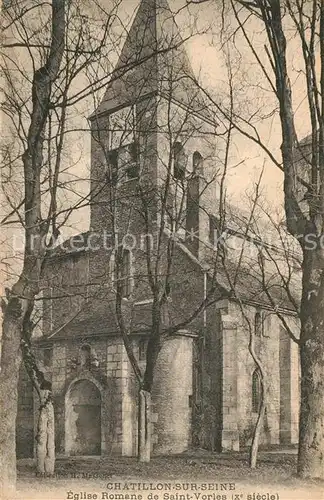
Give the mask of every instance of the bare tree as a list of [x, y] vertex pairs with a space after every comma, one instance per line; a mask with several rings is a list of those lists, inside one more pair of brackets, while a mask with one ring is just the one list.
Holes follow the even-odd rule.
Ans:
[[[221, 175], [224, 170], [224, 154], [219, 168], [215, 170], [215, 131], [212, 122], [206, 127], [203, 118], [197, 119], [189, 105], [184, 111], [172, 101], [172, 90], [167, 99], [160, 97], [157, 105], [163, 109], [165, 124], [158, 126], [157, 131], [161, 145], [157, 151], [150, 143], [150, 126], [143, 124], [148, 107], [136, 113], [137, 125], [132, 124], [133, 109], [128, 108], [128, 116], [119, 116], [119, 121], [113, 121], [115, 129], [110, 129], [110, 136], [118, 131], [119, 138], [113, 149], [107, 138], [107, 130], [101, 127], [98, 118], [94, 118], [94, 139], [101, 154], [101, 170], [106, 172], [106, 190], [102, 193], [102, 179], [98, 186], [99, 193], [94, 194], [94, 203], [100, 204], [101, 196], [108, 196], [109, 228], [115, 247], [111, 255], [110, 275], [101, 277], [110, 281], [110, 292], [105, 299], [112, 308], [130, 362], [137, 380], [139, 391], [139, 416], [138, 423], [139, 460], [145, 462], [150, 461], [151, 445], [150, 427], [151, 413], [151, 395], [154, 383], [154, 376], [159, 354], [165, 341], [190, 326], [195, 319], [200, 316], [204, 309], [214, 302], [217, 288], [217, 257], [210, 249], [209, 262], [210, 286], [207, 294], [185, 311], [171, 320], [172, 299], [174, 282], [179, 280], [177, 265], [180, 252], [191, 246], [201, 245], [199, 227], [189, 226], [187, 221], [190, 198], [189, 186], [195, 182], [199, 186], [196, 199], [191, 200], [196, 211], [207, 210], [202, 201], [206, 192], [219, 178], [218, 183], [223, 184], [225, 180]], [[131, 319], [138, 300], [144, 296], [149, 303], [149, 329], [147, 337], [146, 361], [144, 369], [139, 362], [132, 337], [137, 330]], [[198, 141], [205, 154], [205, 166], [210, 163], [209, 174], [204, 173], [202, 158], [197, 157], [197, 164], [193, 166], [186, 150]], [[141, 252], [127, 245], [127, 237], [143, 237]], [[125, 260], [129, 262], [131, 250], [135, 255], [136, 266], [133, 270], [133, 277], [125, 272]], [[139, 147], [134, 159], [122, 160], [131, 141], [131, 148]], [[157, 181], [151, 170], [151, 162], [158, 161], [160, 177]], [[112, 162], [112, 152], [118, 150], [119, 164]], [[224, 140], [223, 151], [230, 147], [230, 136]], [[130, 140], [130, 130], [136, 129], [138, 135]]]
[[[40, 473], [53, 473], [54, 462], [53, 435], [53, 425], [45, 426], [46, 420], [53, 423], [50, 389], [38, 362], [31, 349], [31, 336], [33, 329], [32, 313], [41, 287], [46, 260], [62, 229], [67, 226], [69, 217], [73, 212], [89, 205], [94, 193], [79, 195], [75, 182], [80, 180], [80, 176], [71, 176], [69, 169], [70, 160], [64, 151], [69, 138], [74, 132], [85, 131], [73, 117], [73, 111], [78, 107], [76, 115], [80, 114], [80, 105], [116, 78], [111, 73], [110, 50], [115, 49], [116, 39], [121, 33], [111, 35], [110, 31], [113, 21], [123, 27], [116, 10], [120, 2], [116, 0], [108, 13], [97, 1], [68, 3], [61, 1], [49, 5], [39, 1], [30, 6], [28, 2], [10, 3], [3, 10], [5, 40], [2, 60], [4, 105], [3, 109], [8, 125], [9, 131], [3, 144], [4, 158], [3, 172], [4, 176], [3, 191], [7, 209], [1, 223], [8, 227], [20, 226], [25, 240], [21, 262], [21, 269], [14, 284], [8, 288], [2, 302], [3, 316], [3, 327], [1, 359], [1, 429], [3, 437], [1, 444], [1, 476], [2, 486], [5, 491], [15, 485], [15, 424], [17, 408], [17, 385], [22, 352], [27, 370], [41, 399], [38, 439], [38, 469]], [[118, 77], [139, 64], [137, 60], [128, 60], [119, 68]], [[85, 78], [85, 84], [80, 91], [76, 85], [77, 78]], [[46, 466], [43, 454], [46, 445], [51, 446]], [[103, 15], [106, 20], [98, 26], [98, 18]], [[18, 61], [27, 55], [22, 66]], [[43, 431], [45, 427], [49, 429], [50, 435]]]
[[50, 49], [44, 64], [34, 75], [32, 93], [33, 97], [30, 123], [27, 138], [26, 148], [22, 156], [22, 160], [24, 168], [25, 192], [24, 200], [25, 214], [25, 228], [26, 244], [23, 269], [21, 276], [9, 292], [7, 302], [3, 311], [3, 322], [1, 364], [1, 447], [1, 488], [5, 492], [15, 484], [16, 469], [15, 444], [15, 424], [17, 408], [17, 393], [18, 377], [21, 358], [20, 344], [24, 323], [28, 323], [35, 296], [38, 292], [38, 285], [41, 268], [42, 257], [45, 249], [41, 247], [42, 238], [47, 231], [46, 224], [42, 224], [40, 187], [41, 183], [41, 171], [43, 163], [44, 135], [48, 117], [50, 104], [51, 88], [58, 76], [64, 52], [65, 28], [65, 4], [63, 0], [52, 5], [52, 36]]
[[[238, 111], [233, 124], [236, 129], [260, 147], [283, 173], [284, 205], [288, 232], [299, 242], [303, 254], [302, 273], [302, 295], [300, 307], [301, 329], [300, 341], [301, 377], [301, 401], [298, 470], [300, 477], [323, 477], [323, 442], [323, 373], [321, 360], [324, 354], [322, 321], [323, 271], [323, 261], [321, 240], [323, 232], [323, 153], [324, 149], [323, 118], [323, 40], [324, 12], [323, 5], [318, 2], [262, 1], [230, 1], [222, 3], [224, 39], [232, 42], [232, 49], [238, 51], [238, 36], [258, 68], [260, 79], [255, 87], [261, 100], [259, 109], [251, 111], [251, 105], [246, 108], [251, 116]], [[269, 147], [263, 137], [259, 126], [267, 119], [261, 108], [262, 104], [268, 103], [269, 116], [277, 116], [281, 127], [281, 159], [277, 158], [276, 148]], [[294, 93], [298, 94], [301, 89], [309, 126], [309, 153], [304, 155], [303, 146], [298, 139], [298, 107], [294, 103]], [[299, 54], [299, 73], [301, 78], [296, 86], [294, 68], [290, 61], [291, 49]], [[260, 27], [260, 46], [254, 43], [252, 36]], [[229, 116], [225, 107], [218, 106], [224, 117]], [[309, 244], [311, 239], [316, 244]]]
[[[92, 116], [93, 168], [91, 192], [93, 230], [102, 230], [102, 218], [115, 247], [111, 253], [109, 270], [103, 268], [97, 287], [108, 286], [108, 290], [103, 299], [112, 311], [138, 384], [139, 394], [139, 460], [145, 462], [150, 460], [151, 446], [150, 425], [151, 415], [151, 396], [158, 357], [165, 341], [185, 329], [198, 317], [209, 304], [215, 302], [217, 259], [210, 248], [209, 278], [209, 292], [171, 322], [169, 310], [173, 294], [172, 287], [177, 275], [176, 264], [179, 252], [187, 252], [186, 233], [192, 240], [192, 247], [197, 247], [194, 259], [200, 258], [197, 246], [201, 246], [199, 226], [187, 224], [188, 204], [192, 204], [196, 213], [208, 210], [201, 201], [208, 190], [215, 188], [217, 175], [221, 180], [217, 183], [223, 186], [225, 179], [221, 174], [224, 169], [224, 156], [221, 160], [215, 157], [215, 119], [199, 99], [199, 88], [189, 89], [182, 107], [176, 104], [175, 94], [180, 80], [186, 80], [188, 67], [176, 51], [184, 43], [177, 33], [166, 33], [163, 47], [157, 41], [157, 49], [145, 46], [147, 27], [144, 22], [138, 29], [143, 31], [143, 45], [126, 46], [108, 87], [107, 101], [114, 96], [114, 82], [121, 79], [123, 89], [124, 81], [133, 81], [134, 88], [126, 90], [125, 102], [136, 102], [105, 116], [105, 98]], [[146, 363], [144, 368], [139, 363], [132, 337], [136, 331], [136, 326], [132, 322], [137, 301], [144, 296], [149, 304], [149, 329], [147, 337]], [[159, 71], [163, 76], [157, 99], [145, 96], [154, 84], [155, 74], [150, 75], [150, 58], [161, 57]], [[134, 250], [136, 265], [131, 276], [132, 244], [127, 245], [127, 237], [147, 236], [140, 251]], [[204, 149], [204, 160], [197, 150], [195, 160], [186, 152], [187, 147], [194, 152], [195, 147]], [[128, 62], [128, 70], [121, 74], [120, 65]], [[189, 184], [198, 190], [195, 197], [190, 193]], [[230, 135], [222, 149], [230, 148]], [[152, 137], [154, 132], [159, 138], [157, 147]], [[209, 196], [209, 202], [215, 206], [215, 199]], [[216, 160], [221, 162], [219, 168], [215, 167]], [[117, 97], [122, 100], [124, 90]], [[135, 73], [132, 61], [136, 61]]]
[[[77, 127], [69, 112], [73, 99], [81, 100], [74, 88], [75, 82], [89, 64], [96, 64], [105, 45], [118, 2], [114, 4], [100, 30], [95, 24], [95, 37], [93, 19], [84, 14], [84, 6], [77, 2], [72, 5], [60, 0], [51, 4], [22, 2], [18, 4], [14, 2], [3, 6], [3, 30], [5, 38], [2, 55], [2, 91], [4, 99], [3, 112], [7, 127], [2, 143], [3, 158], [2, 173], [2, 187], [5, 203], [2, 225], [16, 230], [24, 243], [20, 263], [17, 269], [13, 269], [10, 283], [2, 300], [3, 321], [2, 321], [0, 390], [1, 410], [1, 475], [0, 486], [5, 495], [15, 486], [16, 473], [15, 428], [17, 409], [17, 386], [22, 354], [29, 374], [41, 400], [37, 444], [38, 472], [52, 474], [54, 469], [54, 444], [53, 409], [49, 385], [31, 349], [31, 337], [33, 329], [32, 315], [36, 298], [39, 293], [44, 262], [48, 249], [56, 239], [72, 211], [88, 204], [88, 196], [77, 195], [68, 173], [69, 163], [64, 151], [66, 139]], [[91, 7], [102, 8], [95, 1]], [[63, 193], [69, 193], [67, 204]], [[46, 448], [49, 455], [43, 456]]]
[[[252, 201], [252, 206], [248, 218], [242, 226], [243, 234], [243, 241], [238, 260], [238, 264], [236, 273], [233, 280], [227, 269], [227, 259], [225, 253], [223, 257], [223, 264], [230, 286], [232, 292], [238, 301], [243, 320], [247, 327], [249, 332], [249, 338], [248, 349], [256, 367], [256, 375], [260, 383], [260, 399], [258, 402], [258, 413], [253, 432], [249, 457], [249, 464], [251, 468], [255, 468], [257, 464], [258, 451], [260, 439], [264, 423], [264, 419], [267, 405], [266, 400], [266, 386], [267, 382], [261, 357], [257, 354], [255, 346], [255, 325], [252, 324], [248, 314], [246, 313], [243, 301], [236, 289], [236, 276], [241, 271], [240, 267], [245, 256], [245, 245], [253, 229], [253, 222], [255, 218], [255, 213], [260, 197], [260, 188], [263, 172], [263, 170], [255, 187], [254, 197]], [[268, 272], [264, 268], [264, 276]]]
[[[231, 156], [233, 126], [222, 127], [216, 122], [215, 115], [204, 103], [199, 85], [190, 86], [187, 90], [185, 106], [178, 106], [175, 94], [178, 82], [187, 78], [190, 84], [194, 75], [186, 73], [176, 53], [164, 75], [164, 93], [156, 98], [141, 95], [141, 89], [148, 85], [146, 71], [133, 74], [131, 66], [129, 73], [137, 84], [131, 95], [136, 104], [129, 104], [130, 98], [128, 93], [124, 102], [122, 93], [118, 97], [127, 106], [108, 112], [104, 105], [114, 96], [114, 82], [120, 78], [119, 65], [109, 85], [107, 97], [100, 103], [95, 102], [96, 111], [92, 116], [93, 161], [91, 199], [92, 213], [90, 237], [103, 228], [107, 229], [113, 243], [112, 254], [92, 257], [90, 247], [89, 259], [103, 260], [101, 271], [94, 280], [96, 291], [92, 296], [96, 303], [102, 301], [114, 317], [137, 381], [139, 392], [139, 460], [149, 461], [151, 448], [150, 438], [151, 398], [158, 359], [165, 342], [176, 334], [192, 327], [196, 320], [204, 320], [206, 308], [215, 303], [219, 295], [218, 272], [224, 265], [219, 255], [223, 248], [217, 246], [217, 235], [213, 246], [209, 241], [208, 226], [210, 213], [218, 220], [217, 234], [224, 232], [229, 222], [226, 216], [226, 178]], [[190, 270], [178, 270], [179, 252], [191, 257], [193, 264], [203, 270], [206, 286], [205, 293], [188, 300], [182, 312], [177, 304], [176, 290], [182, 281], [186, 290]], [[133, 320], [138, 301], [145, 297], [149, 311], [145, 317], [148, 341], [145, 366], [139, 363], [133, 338], [138, 326]], [[73, 283], [69, 282], [66, 287], [58, 285], [52, 299], [65, 297], [68, 289], [73, 297]], [[51, 339], [67, 325], [61, 315], [50, 335]], [[147, 236], [139, 252], [133, 245], [135, 236]], [[177, 40], [170, 40], [167, 48], [163, 47], [163, 54], [179, 47]], [[70, 320], [80, 313], [79, 309], [70, 311]], [[230, 96], [231, 107], [229, 112], [233, 114], [234, 96]], [[136, 264], [131, 272], [132, 253]], [[155, 121], [158, 109], [160, 121]], [[151, 137], [158, 136], [157, 144]], [[239, 258], [236, 267], [240, 267], [241, 263]], [[203, 214], [204, 222], [199, 222]]]

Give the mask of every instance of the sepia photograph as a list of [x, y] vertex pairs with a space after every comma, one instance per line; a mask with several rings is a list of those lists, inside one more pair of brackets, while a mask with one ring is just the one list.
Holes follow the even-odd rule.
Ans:
[[1, 0], [1, 92], [0, 375], [0, 500], [324, 500], [324, 0]]

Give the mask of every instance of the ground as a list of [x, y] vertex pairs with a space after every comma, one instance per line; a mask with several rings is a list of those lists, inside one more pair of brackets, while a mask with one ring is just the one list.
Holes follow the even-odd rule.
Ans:
[[316, 481], [302, 481], [294, 477], [296, 466], [296, 454], [290, 450], [283, 451], [260, 452], [259, 464], [256, 470], [249, 470], [247, 462], [247, 453], [220, 454], [197, 451], [179, 456], [153, 458], [150, 464], [140, 464], [133, 458], [101, 457], [58, 459], [56, 465], [56, 477], [44, 479], [34, 477], [33, 461], [29, 460], [19, 460], [18, 498], [22, 500], [40, 499], [45, 500], [286, 500], [294, 498], [300, 500], [324, 500], [324, 483]]

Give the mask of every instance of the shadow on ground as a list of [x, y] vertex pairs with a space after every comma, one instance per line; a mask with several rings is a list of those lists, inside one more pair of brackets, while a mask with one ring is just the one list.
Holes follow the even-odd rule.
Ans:
[[[248, 469], [248, 452], [230, 453], [210, 453], [199, 449], [177, 456], [167, 456], [153, 457], [149, 464], [141, 464], [134, 458], [109, 456], [101, 457], [80, 457], [58, 458], [56, 462], [56, 473], [54, 478], [35, 478], [33, 460], [20, 460], [18, 464], [18, 485], [22, 498], [60, 499], [88, 500], [80, 494], [81, 489], [88, 493], [96, 491], [98, 500], [105, 498], [102, 493], [107, 491], [107, 483], [163, 483], [218, 483], [235, 483], [236, 491], [240, 491], [240, 497], [235, 497], [235, 491], [222, 491], [222, 496], [218, 497], [216, 491], [214, 497], [207, 498], [191, 496], [184, 498], [163, 497], [163, 492], [158, 492], [158, 500], [272, 500], [271, 495], [276, 495], [274, 500], [293, 499], [303, 500], [324, 499], [324, 484], [318, 481], [302, 481], [295, 476], [296, 464], [296, 453], [291, 450], [284, 451], [274, 450], [260, 453], [258, 467], [254, 470]], [[252, 497], [263, 492], [269, 496]], [[146, 500], [148, 491], [141, 499]], [[249, 492], [253, 496], [249, 499]], [[70, 497], [68, 492], [73, 492]], [[117, 500], [128, 500], [120, 498]]]

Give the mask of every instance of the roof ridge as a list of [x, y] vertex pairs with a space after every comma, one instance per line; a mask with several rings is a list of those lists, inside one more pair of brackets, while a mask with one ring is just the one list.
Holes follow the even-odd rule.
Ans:
[[152, 92], [157, 92], [162, 96], [166, 91], [169, 97], [198, 112], [202, 119], [206, 114], [211, 121], [210, 113], [201, 89], [196, 83], [196, 79], [189, 56], [184, 45], [182, 34], [167, 0], [142, 0], [133, 19], [115, 67], [101, 102], [91, 117], [107, 112], [111, 112], [121, 106], [127, 105]]

